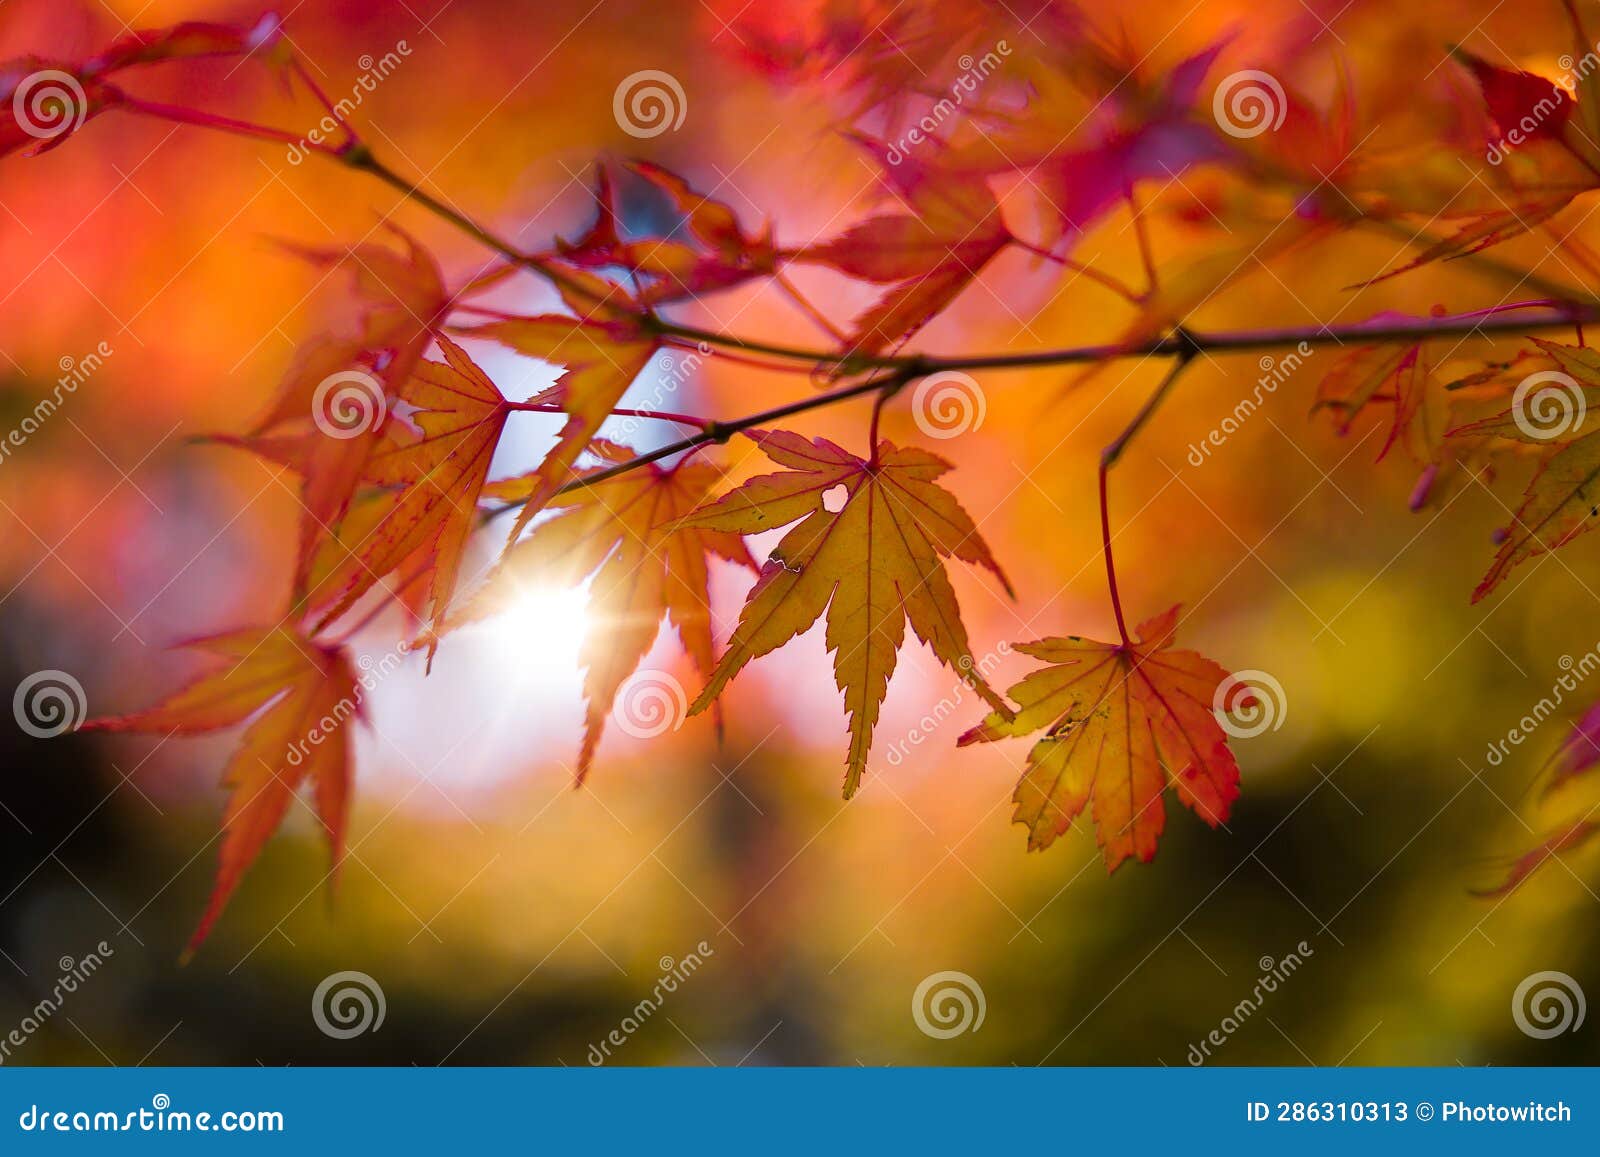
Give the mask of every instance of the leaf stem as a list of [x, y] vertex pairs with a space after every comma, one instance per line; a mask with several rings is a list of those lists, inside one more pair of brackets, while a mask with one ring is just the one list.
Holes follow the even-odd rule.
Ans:
[[[1102, 450], [1098, 473], [1099, 502], [1103, 551], [1111, 603], [1119, 636], [1124, 647], [1132, 645], [1126, 626], [1115, 569], [1109, 513], [1108, 490], [1109, 473], [1133, 438], [1153, 415], [1188, 365], [1201, 352], [1192, 344], [1180, 354], [1129, 424]], [[1187, 337], [1187, 332], [1180, 329], [1177, 334]]]
[[360, 137], [343, 115], [337, 105], [332, 102], [320, 85], [310, 73], [299, 53], [293, 53], [291, 57], [291, 67], [295, 75], [344, 132], [346, 148], [360, 144]]
[[802, 313], [831, 339], [841, 345], [849, 344], [847, 335], [837, 327], [810, 302], [781, 268], [775, 268], [772, 273], [773, 281]]
[[236, 135], [294, 145], [336, 159], [340, 156], [339, 150], [329, 146], [303, 140], [300, 136], [281, 130], [182, 106], [149, 101], [123, 94], [118, 101], [118, 107], [139, 114], [176, 123], [230, 133]]
[[[1473, 250], [1452, 259], [1474, 267], [1485, 273], [1514, 281], [1517, 287], [1525, 286], [1549, 297], [1565, 301], [1592, 303], [1599, 299], [1579, 288], [1553, 281], [1529, 270], [1524, 270], [1483, 251]], [[1446, 240], [1425, 230], [1414, 230], [1397, 221], [1380, 217], [1362, 216], [1356, 221], [1410, 244], [1430, 248]]]
[[1129, 205], [1147, 285], [1146, 296], [1153, 295], [1159, 290], [1159, 279], [1150, 237], [1143, 207], [1131, 185], [1126, 190], [1126, 198]]

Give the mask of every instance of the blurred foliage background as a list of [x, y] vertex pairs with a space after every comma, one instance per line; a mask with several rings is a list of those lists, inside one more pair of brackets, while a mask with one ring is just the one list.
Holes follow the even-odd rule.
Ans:
[[[1364, 426], [1343, 441], [1306, 412], [1331, 353], [1314, 354], [1202, 466], [1188, 455], [1261, 375], [1256, 355], [1205, 360], [1123, 461], [1113, 489], [1124, 596], [1140, 617], [1186, 602], [1185, 642], [1231, 667], [1268, 669], [1286, 690], [1282, 727], [1238, 744], [1245, 791], [1226, 830], [1212, 832], [1173, 805], [1159, 859], [1107, 877], [1086, 829], [1033, 856], [1007, 817], [1025, 743], [955, 752], [953, 739], [978, 713], [968, 695], [949, 722], [925, 729], [923, 713], [960, 691], [924, 650], [907, 648], [878, 729], [876, 771], [849, 806], [838, 799], [844, 723], [818, 631], [754, 667], [731, 693], [726, 744], [701, 720], [648, 744], [610, 733], [588, 787], [570, 788], [581, 708], [570, 603], [452, 639], [429, 678], [409, 668], [380, 687], [360, 756], [350, 858], [331, 896], [319, 834], [302, 814], [272, 843], [196, 961], [175, 964], [210, 885], [226, 738], [179, 744], [79, 735], [44, 741], [0, 723], [0, 1033], [22, 1020], [56, 981], [58, 962], [107, 941], [115, 955], [8, 1063], [579, 1063], [702, 940], [709, 962], [614, 1052], [615, 1063], [1179, 1064], [1253, 989], [1263, 966], [1308, 943], [1305, 965], [1212, 1054], [1222, 1064], [1528, 1064], [1600, 1062], [1600, 1025], [1537, 1041], [1513, 1023], [1510, 995], [1528, 973], [1556, 968], [1600, 996], [1600, 873], [1593, 855], [1550, 868], [1508, 900], [1474, 898], [1547, 823], [1527, 790], [1559, 722], [1499, 767], [1483, 754], [1600, 636], [1592, 537], [1479, 607], [1467, 602], [1520, 477], [1412, 516], [1404, 463], [1373, 464], [1379, 440]], [[386, 188], [316, 160], [291, 165], [282, 148], [108, 115], [60, 152], [0, 163], [0, 420], [12, 425], [102, 341], [114, 351], [49, 425], [0, 465], [0, 688], [47, 667], [73, 672], [96, 713], [137, 708], [192, 670], [172, 642], [245, 621], [282, 597], [295, 501], [258, 462], [190, 438], [244, 427], [326, 308], [327, 287], [275, 242], [339, 245], [391, 215], [426, 242], [458, 281], [487, 255]], [[699, 180], [793, 245], [833, 233], [870, 205], [869, 174], [814, 89], [788, 90], [750, 66], [758, 33], [789, 6], [740, 15], [738, 3], [311, 2], [295, 6], [286, 28], [336, 97], [402, 40], [410, 52], [357, 113], [375, 148], [465, 209], [529, 244], [582, 228], [595, 158], [643, 153]], [[1154, 384], [1159, 367], [1124, 363], [1066, 397], [1062, 370], [982, 376], [989, 411], [981, 431], [936, 446], [1020, 594], [1015, 605], [971, 573], [955, 576], [977, 652], [1042, 634], [1110, 632], [1093, 497], [1096, 454]], [[1216, 1], [1176, 23], [1172, 5], [1121, 3], [1103, 17], [1159, 63], [1177, 60], [1248, 16], [1226, 60], [1324, 78], [1342, 55], [1360, 92], [1404, 92], [1419, 110], [1462, 99], [1445, 45], [1545, 68], [1564, 44], [1556, 5], [1386, 4]], [[1353, 235], [1260, 272], [1194, 319], [1207, 329], [1359, 320], [1380, 311], [1492, 305], [1504, 287], [1464, 266], [1438, 267], [1355, 293], [1344, 288], [1397, 261], [1396, 242]], [[920, 340], [937, 351], [1077, 344], [1116, 334], [1127, 307], [1011, 253]], [[9, 1], [0, 6], [0, 54], [82, 55], [134, 24], [255, 17], [251, 4]], [[251, 70], [202, 64], [141, 80], [141, 92], [290, 127], [316, 118]], [[626, 74], [668, 69], [688, 93], [684, 130], [641, 142], [617, 129], [611, 93]], [[387, 997], [382, 1028], [347, 1041], [324, 1036], [309, 1013], [316, 984], [342, 969], [369, 973]], [[941, 969], [969, 973], [986, 996], [982, 1028], [945, 1041], [920, 1032], [910, 1010], [918, 982]], [[712, 365], [688, 387], [695, 407], [734, 416], [811, 387], [736, 366]], [[1205, 173], [1154, 194], [1156, 252], [1177, 261], [1217, 241], [1181, 207], [1212, 195]], [[804, 324], [770, 289], [748, 289], [697, 318], [780, 335]], [[1081, 256], [1137, 271], [1133, 234], [1120, 217], [1087, 239]], [[864, 406], [809, 414], [799, 428], [860, 444]], [[831, 317], [847, 319], [864, 301], [805, 271], [796, 275]], [[491, 365], [507, 394], [524, 397], [549, 375], [505, 357]], [[1501, 255], [1560, 274], [1546, 242], [1529, 237]], [[724, 631], [747, 581], [730, 570], [715, 575]], [[885, 415], [889, 438], [918, 438], [904, 408]], [[925, 730], [929, 738], [889, 761], [895, 741]], [[527, 461], [550, 432], [529, 419]], [[1005, 686], [1026, 665], [1008, 657], [995, 678]], [[668, 641], [651, 661], [683, 668]]]

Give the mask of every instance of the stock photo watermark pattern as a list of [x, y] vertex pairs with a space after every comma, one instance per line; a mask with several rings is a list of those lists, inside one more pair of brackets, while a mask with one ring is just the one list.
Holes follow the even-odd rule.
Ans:
[[1532, 441], [1549, 441], [1562, 437], [1582, 426], [1587, 414], [1587, 397], [1579, 383], [1568, 374], [1553, 370], [1534, 373], [1520, 381], [1513, 395], [1512, 410], [1515, 425]]
[[87, 697], [84, 689], [77, 679], [67, 672], [56, 670], [34, 672], [19, 683], [13, 695], [13, 714], [18, 727], [27, 734], [38, 739], [54, 738], [76, 730], [88, 717]]
[[1514, 749], [1528, 741], [1543, 724], [1553, 718], [1564, 718], [1570, 715], [1571, 707], [1564, 712], [1562, 708], [1570, 702], [1568, 697], [1577, 693], [1590, 676], [1600, 669], [1600, 643], [1575, 660], [1569, 655], [1564, 655], [1557, 661], [1561, 672], [1546, 694], [1533, 704], [1507, 732], [1504, 737], [1490, 742], [1483, 757], [1490, 767], [1500, 766]]
[[1551, 970], [1531, 974], [1518, 984], [1511, 1001], [1512, 1015], [1518, 1029], [1526, 1035], [1538, 1039], [1548, 1039], [1570, 1032], [1575, 1033], [1582, 1029], [1586, 1015], [1586, 1002], [1584, 993], [1578, 982], [1567, 973]]
[[377, 980], [364, 972], [348, 970], [330, 974], [318, 984], [311, 998], [312, 1019], [319, 1031], [332, 1039], [347, 1040], [381, 1029], [387, 1014], [387, 1004], [384, 991]]
[[1213, 114], [1219, 127], [1230, 136], [1242, 139], [1249, 139], [1282, 128], [1288, 112], [1288, 99], [1282, 84], [1270, 73], [1257, 69], [1247, 69], [1230, 74], [1221, 81], [1215, 91], [1212, 104]]
[[680, 957], [664, 956], [657, 961], [660, 973], [649, 993], [638, 1001], [626, 1016], [600, 1040], [589, 1045], [585, 1054], [586, 1061], [592, 1068], [603, 1065], [655, 1016], [681, 988], [689, 982], [715, 954], [713, 946], [703, 939], [690, 951]]
[[70, 73], [55, 69], [46, 69], [29, 74], [15, 88], [12, 99], [13, 118], [24, 132], [37, 140], [47, 142], [69, 135], [82, 127], [88, 112], [87, 95], [77, 78]]
[[311, 409], [314, 423], [319, 431], [328, 437], [340, 440], [354, 439], [372, 431], [382, 420], [387, 410], [387, 399], [381, 383], [376, 376], [365, 371], [352, 369], [337, 372], [319, 382], [313, 394]]
[[299, 166], [310, 156], [312, 149], [335, 141], [344, 130], [345, 125], [377, 90], [380, 84], [396, 72], [413, 51], [407, 40], [399, 39], [391, 50], [378, 57], [368, 54], [362, 55], [357, 62], [361, 73], [346, 94], [333, 103], [325, 116], [298, 141], [287, 146], [286, 159], [290, 165]]
[[109, 342], [102, 341], [90, 352], [79, 357], [63, 356], [58, 363], [60, 373], [50, 394], [36, 402], [29, 413], [0, 439], [0, 465], [5, 464], [60, 412], [67, 401], [103, 367], [115, 351]]
[[0, 1065], [10, 1060], [14, 1051], [23, 1048], [33, 1036], [69, 1003], [69, 998], [88, 982], [116, 952], [111, 944], [102, 940], [91, 950], [78, 957], [64, 956], [56, 963], [59, 973], [48, 994], [42, 997], [17, 1025], [0, 1038]]
[[1190, 1066], [1198, 1067], [1215, 1058], [1215, 1054], [1259, 1012], [1268, 1004], [1270, 998], [1289, 982], [1315, 953], [1313, 947], [1303, 939], [1293, 949], [1280, 957], [1262, 956], [1257, 963], [1260, 974], [1251, 988], [1202, 1040], [1189, 1045], [1185, 1058]]
[[1251, 393], [1240, 399], [1229, 414], [1200, 440], [1189, 445], [1186, 459], [1191, 466], [1198, 468], [1210, 459], [1214, 451], [1219, 449], [1250, 420], [1268, 399], [1296, 373], [1316, 351], [1307, 343], [1301, 342], [1291, 352], [1280, 356], [1262, 355], [1257, 365], [1261, 372]]
[[987, 1011], [987, 1002], [983, 989], [976, 979], [961, 971], [947, 970], [929, 974], [916, 986], [911, 999], [912, 1018], [919, 1031], [931, 1038], [945, 1040], [976, 1032], [982, 1027]]
[[961, 72], [951, 83], [946, 93], [935, 100], [931, 108], [902, 134], [888, 144], [886, 155], [889, 164], [897, 166], [903, 163], [922, 146], [939, 140], [939, 130], [956, 118], [977, 96], [984, 82], [998, 71], [1012, 52], [1011, 45], [1003, 39], [979, 56], [964, 52], [955, 62]]
[[630, 74], [618, 84], [613, 95], [613, 114], [619, 128], [632, 137], [647, 140], [682, 128], [688, 115], [687, 96], [680, 81], [671, 73], [657, 69], [647, 69]]
[[912, 393], [912, 414], [917, 427], [928, 438], [947, 440], [981, 429], [987, 414], [987, 398], [977, 380], [970, 375], [956, 371], [946, 371], [923, 378]]

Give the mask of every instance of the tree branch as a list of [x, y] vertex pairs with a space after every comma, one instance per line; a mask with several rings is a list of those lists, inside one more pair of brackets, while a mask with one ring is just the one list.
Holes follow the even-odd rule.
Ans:
[[[1008, 369], [1078, 363], [1125, 357], [1177, 357], [1170, 379], [1199, 354], [1251, 352], [1289, 347], [1352, 346], [1402, 340], [1514, 336], [1533, 330], [1560, 328], [1600, 321], [1600, 306], [1547, 306], [1537, 303], [1548, 315], [1534, 318], [1511, 317], [1512, 306], [1460, 315], [1378, 325], [1361, 324], [1339, 327], [1269, 329], [1207, 334], [1178, 328], [1173, 334], [1135, 345], [1081, 347], [1028, 354], [964, 358], [910, 357], [896, 367], [856, 383], [728, 421], [708, 420], [706, 430], [565, 484], [557, 493], [580, 489], [710, 442], [724, 442], [742, 430], [879, 391], [889, 395], [916, 379], [947, 370]], [[1111, 461], [1102, 463], [1103, 475], [1159, 403], [1169, 379], [1120, 437], [1104, 449]], [[512, 503], [490, 510], [489, 517], [523, 505]]]

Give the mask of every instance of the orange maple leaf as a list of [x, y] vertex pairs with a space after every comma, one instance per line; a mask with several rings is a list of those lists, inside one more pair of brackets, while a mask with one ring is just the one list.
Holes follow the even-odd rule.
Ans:
[[1014, 238], [1003, 220], [999, 203], [982, 176], [944, 171], [932, 163], [905, 161], [898, 165], [890, 164], [886, 147], [875, 140], [856, 138], [878, 159], [885, 182], [911, 211], [869, 217], [837, 237], [794, 254], [796, 260], [826, 265], [849, 276], [892, 285], [882, 297], [854, 320], [849, 351], [871, 355], [905, 342], [958, 297]]
[[300, 538], [295, 574], [296, 589], [304, 589], [318, 544], [338, 528], [362, 479], [366, 464], [387, 428], [389, 403], [401, 392], [432, 341], [452, 300], [435, 259], [409, 236], [395, 229], [405, 246], [403, 253], [374, 243], [347, 250], [294, 250], [318, 266], [350, 272], [361, 314], [353, 332], [322, 334], [306, 343], [297, 354], [268, 409], [246, 437], [220, 437], [216, 441], [240, 446], [294, 468], [302, 478]]
[[978, 673], [943, 559], [954, 557], [990, 570], [1010, 592], [1009, 584], [964, 508], [935, 480], [952, 467], [924, 450], [880, 442], [872, 460], [861, 459], [823, 438], [808, 440], [794, 433], [750, 431], [745, 434], [786, 471], [758, 476], [686, 517], [678, 526], [749, 535], [797, 523], [770, 553], [748, 597], [722, 660], [691, 708], [691, 714], [707, 709], [749, 660], [767, 654], [803, 632], [827, 611], [827, 648], [833, 653], [836, 682], [845, 699], [850, 737], [844, 795], [854, 794], [866, 767], [872, 735], [908, 620], [917, 636], [1000, 713], [1009, 709]]
[[[600, 302], [591, 302], [588, 316], [577, 318], [554, 314], [499, 321], [455, 332], [468, 336], [495, 340], [520, 353], [566, 369], [553, 388], [541, 395], [541, 400], [558, 404], [568, 416], [555, 445], [538, 467], [508, 540], [514, 543], [524, 529], [570, 477], [574, 464], [633, 382], [661, 347], [659, 338], [615, 314], [613, 303], [621, 291], [611, 286]], [[569, 294], [567, 303], [577, 307], [580, 302]], [[613, 310], [608, 320], [602, 311]]]
[[[1493, 419], [1460, 427], [1461, 434], [1488, 433], [1526, 443], [1551, 445], [1529, 482], [1489, 571], [1472, 594], [1474, 603], [1487, 596], [1522, 562], [1557, 549], [1591, 529], [1600, 503], [1600, 436], [1590, 415], [1591, 406], [1600, 405], [1600, 355], [1589, 349], [1534, 339], [1541, 350], [1560, 367], [1545, 387], [1514, 399], [1512, 411]], [[1536, 375], [1525, 380], [1537, 386]]]
[[1221, 666], [1193, 651], [1171, 649], [1180, 610], [1178, 605], [1138, 626], [1132, 639], [1115, 645], [1073, 637], [1056, 637], [1014, 646], [1015, 650], [1053, 664], [1030, 674], [1007, 691], [1019, 707], [1013, 718], [996, 712], [958, 738], [958, 747], [1047, 730], [1029, 752], [1026, 769], [1014, 793], [1014, 821], [1028, 827], [1030, 851], [1048, 847], [1089, 804], [1108, 871], [1132, 856], [1150, 862], [1165, 824], [1164, 791], [1169, 788], [1212, 828], [1224, 823], [1239, 792], [1239, 768], [1214, 712], [1220, 696], [1231, 710], [1258, 703], [1255, 693], [1232, 679]]
[[[687, 653], [701, 673], [710, 673], [714, 660], [707, 563], [713, 555], [754, 570], [754, 562], [739, 534], [685, 527], [677, 521], [694, 510], [723, 472], [712, 465], [687, 463], [665, 469], [653, 463], [566, 494], [549, 504], [560, 511], [511, 548], [485, 588], [449, 626], [502, 612], [528, 590], [550, 585], [575, 585], [593, 576], [589, 592], [589, 626], [580, 652], [587, 709], [577, 773], [579, 783], [586, 777], [617, 693], [652, 647], [664, 617], [671, 620]], [[530, 476], [491, 485], [485, 493], [512, 501], [521, 500], [539, 480]], [[631, 460], [632, 450], [598, 439], [587, 450], [610, 466]], [[594, 474], [599, 468], [574, 472], [579, 479]]]
[[[514, 407], [459, 346], [441, 334], [438, 340], [446, 362], [422, 361], [399, 391], [398, 398], [414, 409], [415, 433], [398, 422], [388, 424], [383, 442], [371, 454], [362, 473], [364, 482], [396, 491], [389, 509], [377, 519], [373, 531], [352, 550], [357, 565], [349, 568], [347, 586], [321, 617], [319, 629], [343, 614], [380, 580], [420, 555], [427, 560], [425, 600], [433, 629], [442, 625], [457, 580], [466, 543], [477, 522], [477, 505], [501, 432]], [[437, 642], [430, 642], [430, 659]]]
[[315, 809], [328, 840], [335, 872], [344, 853], [350, 781], [351, 720], [362, 717], [361, 694], [346, 652], [284, 627], [252, 627], [182, 644], [224, 660], [213, 672], [195, 680], [144, 712], [88, 721], [85, 729], [193, 736], [251, 721], [221, 778], [231, 792], [223, 817], [219, 866], [213, 892], [185, 953], [189, 956], [202, 944], [242, 877], [281, 822], [299, 785], [309, 780], [313, 786]]
[[648, 306], [704, 295], [775, 273], [780, 259], [770, 223], [757, 234], [746, 234], [729, 204], [695, 190], [686, 179], [664, 167], [643, 161], [629, 161], [626, 167], [665, 197], [682, 221], [665, 236], [624, 237], [610, 173], [603, 165], [597, 169], [594, 192], [598, 208], [596, 220], [575, 242], [556, 241], [560, 259], [586, 269], [622, 268], [630, 272], [637, 290], [636, 303]]

